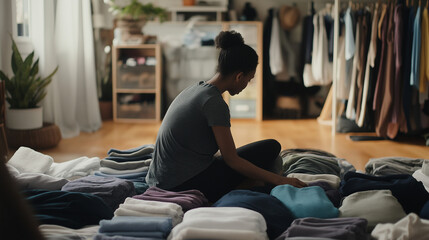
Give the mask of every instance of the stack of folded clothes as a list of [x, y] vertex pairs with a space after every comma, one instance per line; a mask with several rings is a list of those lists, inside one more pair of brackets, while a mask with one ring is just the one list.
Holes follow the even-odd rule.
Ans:
[[366, 234], [367, 222], [364, 218], [333, 218], [329, 219], [309, 218], [301, 218], [295, 220], [289, 228], [280, 236], [275, 240], [281, 240], [293, 238], [308, 239], [314, 238], [318, 238], [344, 240], [362, 240], [369, 239], [367, 232]]
[[131, 198], [126, 198], [124, 203], [119, 205], [119, 207], [114, 213], [115, 216], [140, 216], [163, 217], [171, 217], [173, 226], [174, 226], [181, 222], [183, 218], [183, 213], [182, 208], [180, 205], [173, 203], [154, 201], [143, 200]]
[[268, 194], [264, 193], [256, 192], [248, 190], [233, 190], [224, 196], [215, 203], [214, 202], [213, 207], [240, 207], [252, 210], [257, 212], [261, 214], [264, 218], [266, 222], [267, 226], [267, 234], [270, 239], [274, 239], [286, 230], [290, 225], [295, 218], [289, 210], [281, 201], [274, 197]]
[[403, 157], [384, 157], [380, 158], [373, 158], [369, 160], [365, 166], [365, 172], [370, 175], [383, 176], [399, 174], [409, 174], [409, 175], [413, 174], [416, 170], [421, 169], [424, 159], [409, 158]]
[[147, 217], [125, 216], [116, 216], [110, 220], [101, 220], [100, 223], [99, 233], [94, 239], [103, 239], [103, 235], [112, 236], [118, 236], [119, 239], [126, 239], [126, 237], [144, 238], [157, 239], [165, 239], [170, 233], [172, 229], [172, 219], [168, 217]]
[[103, 177], [90, 175], [92, 176], [89, 176], [77, 179], [66, 184], [62, 187], [62, 191], [76, 192], [87, 193], [93, 194], [103, 199], [108, 206], [114, 211], [118, 207], [120, 203], [124, 202], [125, 198], [135, 195], [134, 185], [129, 181], [117, 178], [109, 177]]
[[146, 189], [150, 187], [146, 184], [145, 178], [147, 174], [149, 166], [152, 160], [152, 155], [154, 148], [154, 144], [147, 144], [136, 148], [126, 150], [110, 149], [108, 152], [108, 156], [100, 161], [100, 170], [94, 173], [97, 176], [110, 177], [114, 177], [128, 180], [133, 182], [137, 194], [143, 193]]
[[145, 200], [165, 202], [175, 203], [181, 206], [184, 212], [185, 212], [191, 209], [209, 205], [208, 204], [208, 201], [204, 195], [200, 191], [196, 190], [190, 190], [178, 192], [169, 191], [165, 190], [155, 187], [151, 187], [142, 194], [133, 196], [133, 198]]
[[266, 231], [266, 223], [262, 215], [255, 211], [239, 207], [203, 207], [199, 208], [193, 209], [184, 214], [183, 222], [176, 226], [172, 231], [168, 239], [172, 240], [191, 239], [224, 239], [247, 240], [264, 240], [268, 239]]

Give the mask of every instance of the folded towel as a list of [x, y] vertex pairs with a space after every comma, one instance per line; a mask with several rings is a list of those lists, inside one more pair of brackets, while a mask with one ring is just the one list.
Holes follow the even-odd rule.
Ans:
[[[26, 147], [20, 147], [14, 154], [8, 162], [11, 165], [17, 169], [21, 173], [46, 173], [50, 168], [53, 163], [53, 158], [49, 156], [36, 151], [30, 148]], [[50, 175], [52, 174], [47, 174]]]
[[142, 200], [131, 198], [126, 198], [124, 203], [119, 205], [119, 207], [114, 213], [115, 216], [152, 216], [167, 217], [171, 217], [173, 221], [173, 226], [174, 226], [181, 222], [183, 218], [183, 213], [182, 208], [180, 205], [173, 203], [153, 201]]
[[109, 156], [105, 158], [105, 159], [118, 162], [128, 162], [137, 161], [148, 160], [153, 158], [152, 154], [146, 154], [148, 155], [136, 156], [123, 157], [121, 156]]
[[429, 220], [421, 219], [416, 214], [412, 213], [406, 216], [397, 222], [395, 223], [378, 224], [371, 233], [371, 236], [379, 240], [394, 240], [398, 239], [407, 240], [424, 240], [428, 239], [429, 233]]
[[152, 153], [154, 149], [154, 145], [152, 144], [147, 144], [139, 147], [126, 150], [121, 150], [115, 149], [113, 148], [108, 151], [108, 155], [111, 156], [124, 156], [122, 157], [137, 156], [144, 155]]
[[268, 237], [266, 233], [252, 231], [246, 230], [240, 230], [218, 229], [197, 228], [191, 227], [182, 228], [181, 231], [169, 236], [168, 240], [174, 240], [197, 239], [205, 239], [210, 240], [208, 239], [219, 240], [268, 240]]
[[[173, 229], [168, 239], [243, 239], [243, 237], [249, 237], [249, 239], [268, 239], [266, 232], [266, 224], [262, 215], [252, 210], [238, 207], [218, 207], [214, 208], [210, 207], [199, 207], [201, 208], [192, 209], [185, 213], [183, 221]], [[251, 237], [252, 233], [256, 237]]]
[[110, 220], [101, 220], [100, 225], [99, 232], [109, 235], [122, 235], [126, 236], [147, 237], [167, 237], [171, 230], [172, 226], [171, 218], [167, 217], [146, 217], [124, 216], [117, 216]]
[[67, 178], [80, 177], [87, 176], [91, 174], [95, 171], [99, 170], [100, 166], [100, 159], [97, 157], [90, 158], [86, 157], [81, 157], [76, 159], [75, 159], [64, 162], [58, 163], [53, 163], [50, 168], [46, 174], [56, 177], [64, 178], [69, 179]]
[[163, 240], [166, 238], [145, 237], [139, 237], [121, 236], [110, 236], [103, 234], [98, 234], [93, 237], [93, 240]]
[[22, 189], [34, 189], [55, 190], [61, 190], [62, 187], [69, 182], [67, 179], [53, 177], [45, 174], [37, 173], [22, 173], [14, 177], [19, 185]]
[[106, 174], [113, 174], [117, 175], [130, 174], [135, 173], [148, 172], [149, 167], [148, 166], [144, 166], [139, 168], [134, 169], [124, 170], [118, 170], [107, 167], [100, 167], [99, 171]]
[[371, 158], [365, 166], [365, 171], [367, 174], [379, 176], [383, 176], [399, 174], [408, 174], [410, 175], [418, 169], [421, 169], [424, 159], [420, 159], [403, 157], [383, 157], [381, 158]]
[[92, 226], [88, 226], [78, 229], [73, 229], [57, 225], [49, 224], [44, 224], [39, 226], [39, 229], [43, 236], [47, 239], [90, 239], [98, 233], [99, 226], [97, 225]]
[[297, 188], [287, 184], [285, 185], [279, 185], [272, 189], [271, 195], [277, 198], [298, 218], [308, 217], [327, 218], [331, 218], [338, 217], [339, 212], [337, 208], [334, 207], [332, 202], [328, 198], [322, 187], [314, 186], [302, 188]]
[[107, 167], [112, 169], [121, 170], [129, 170], [143, 167], [145, 166], [149, 166], [152, 161], [151, 157], [150, 159], [142, 160], [138, 161], [118, 162], [111, 160], [106, 159], [102, 159], [100, 162], [100, 166], [103, 167]]
[[332, 186], [332, 188], [337, 189], [339, 188], [340, 181], [341, 181], [339, 177], [335, 175], [329, 174], [314, 174], [296, 173], [292, 173], [287, 175], [287, 177], [296, 178], [302, 181], [307, 184], [315, 182], [320, 181], [326, 182]]
[[368, 220], [368, 229], [372, 230], [378, 223], [393, 223], [397, 221], [406, 216], [406, 214], [398, 201], [392, 194], [391, 190], [371, 190], [369, 191], [363, 191], [352, 194], [343, 199], [343, 203], [339, 210], [340, 210], [340, 217], [357, 217], [364, 218]]

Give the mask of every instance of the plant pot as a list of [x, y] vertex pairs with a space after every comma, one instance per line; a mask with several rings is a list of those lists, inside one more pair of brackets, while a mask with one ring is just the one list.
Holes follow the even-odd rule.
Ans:
[[183, 0], [183, 6], [191, 6], [195, 5], [195, 2], [197, 1], [193, 0]]
[[113, 105], [112, 101], [99, 101], [99, 105], [101, 118], [103, 121], [107, 120], [111, 120], [113, 117]]
[[146, 22], [147, 21], [143, 18], [136, 19], [129, 17], [122, 17], [124, 18], [119, 18], [116, 20], [116, 24], [117, 28], [121, 29], [121, 33], [124, 34], [134, 35], [138, 34], [142, 35], [142, 29], [144, 26]]
[[38, 107], [40, 108], [18, 109], [13, 109], [7, 108], [6, 111], [6, 127], [10, 129], [22, 130], [37, 129], [42, 127], [43, 125], [43, 111], [42, 107]]

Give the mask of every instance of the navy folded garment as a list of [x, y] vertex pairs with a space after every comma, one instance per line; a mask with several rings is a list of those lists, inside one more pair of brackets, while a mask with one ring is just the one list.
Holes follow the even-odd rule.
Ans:
[[348, 218], [333, 218], [329, 219], [309, 218], [304, 218], [296, 219], [288, 229], [279, 237], [276, 240], [288, 239], [292, 237], [315, 237], [335, 239], [342, 240], [357, 240], [368, 239], [366, 232], [367, 224], [367, 220], [363, 218], [356, 218], [350, 217]]
[[104, 234], [113, 236], [118, 235], [137, 237], [145, 237], [166, 238], [169, 234], [173, 228], [172, 223], [172, 219], [169, 217], [148, 217], [126, 216], [116, 216], [110, 220], [104, 220], [100, 221], [100, 225], [99, 232]]
[[316, 181], [318, 182], [309, 183], [308, 186], [318, 186], [322, 188], [325, 192], [330, 201], [331, 201], [336, 208], [340, 207], [341, 201], [341, 195], [338, 189], [334, 189], [329, 183], [322, 181]]
[[113, 211], [105, 203], [101, 198], [91, 194], [71, 192], [59, 191], [33, 190], [28, 190], [23, 192], [29, 203], [33, 208], [37, 218], [41, 224], [53, 224], [75, 229], [81, 228], [87, 225], [98, 225], [99, 221], [103, 219], [111, 219], [113, 216]]
[[428, 219], [429, 221], [429, 200], [423, 207], [419, 215], [421, 218]]
[[407, 214], [412, 212], [419, 214], [426, 202], [429, 201], [429, 194], [422, 183], [418, 181], [410, 175], [405, 174], [382, 176], [375, 176], [353, 172], [348, 172], [344, 177], [344, 179], [341, 183], [340, 192], [343, 196], [347, 196], [356, 192], [371, 190], [379, 190], [386, 189], [391, 190], [393, 196], [397, 198], [399, 203], [400, 203]]
[[134, 184], [130, 181], [113, 177], [104, 177], [98, 176], [90, 175], [69, 182], [62, 187], [62, 191], [76, 192], [89, 193], [93, 194], [102, 198], [105, 202], [113, 211], [119, 207], [119, 204], [123, 203], [127, 197], [133, 196], [136, 194]]
[[246, 190], [233, 190], [224, 196], [211, 206], [216, 207], [240, 207], [248, 209], [253, 210], [260, 213], [264, 218], [266, 222], [267, 226], [267, 233], [270, 239], [273, 239], [278, 236], [286, 230], [290, 225], [295, 218], [289, 210], [281, 201], [274, 197], [270, 195], [263, 193]]

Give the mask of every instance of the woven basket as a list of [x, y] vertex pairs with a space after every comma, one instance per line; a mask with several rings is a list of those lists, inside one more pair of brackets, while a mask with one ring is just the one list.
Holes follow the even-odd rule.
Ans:
[[21, 146], [25, 146], [34, 149], [43, 149], [55, 147], [60, 142], [61, 138], [61, 133], [59, 129], [56, 125], [48, 123], [44, 123], [43, 127], [38, 129], [26, 130], [15, 130], [6, 128], [6, 134], [9, 147], [15, 148], [19, 148]]

